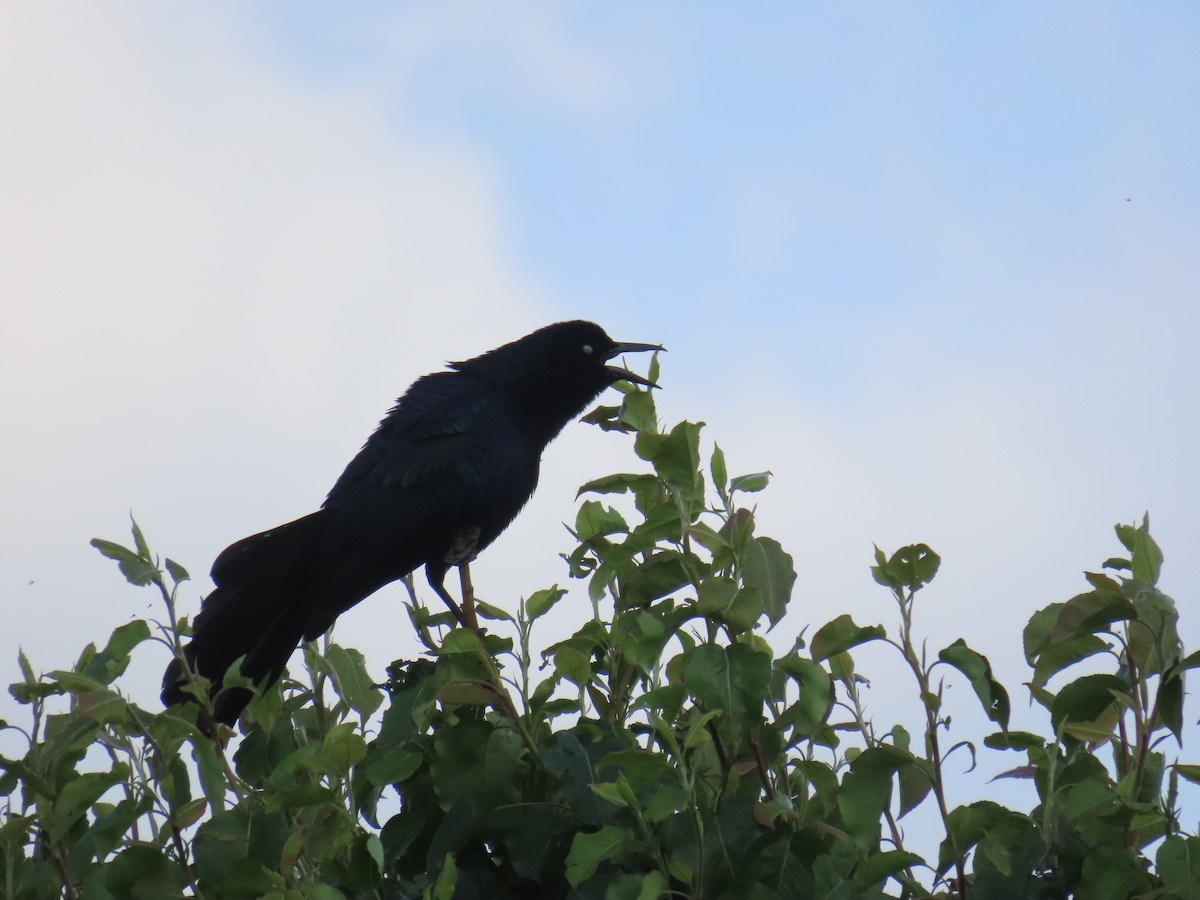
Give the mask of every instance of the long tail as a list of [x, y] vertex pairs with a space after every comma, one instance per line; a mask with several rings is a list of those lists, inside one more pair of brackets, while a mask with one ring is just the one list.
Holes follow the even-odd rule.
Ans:
[[[193, 623], [193, 636], [182, 652], [192, 672], [211, 679], [216, 719], [231, 726], [254, 695], [247, 688], [222, 689], [221, 682], [228, 669], [241, 657], [241, 673], [256, 683], [268, 685], [277, 680], [308, 627], [312, 566], [326, 523], [323, 510], [274, 529], [244, 539], [228, 547], [215, 562], [211, 573], [217, 588], [206, 597]], [[164, 673], [161, 696], [165, 705], [172, 705], [193, 699], [183, 688], [188, 681], [181, 660], [173, 659]]]

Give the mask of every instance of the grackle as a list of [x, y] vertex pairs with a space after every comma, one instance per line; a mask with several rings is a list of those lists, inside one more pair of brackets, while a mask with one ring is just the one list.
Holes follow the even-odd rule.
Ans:
[[[220, 681], [235, 661], [241, 659], [241, 673], [260, 685], [274, 684], [297, 645], [325, 633], [342, 613], [382, 587], [425, 565], [427, 580], [463, 625], [476, 628], [468, 579], [463, 571], [464, 604], [460, 607], [442, 585], [451, 566], [465, 567], [509, 525], [535, 490], [543, 448], [608, 386], [622, 380], [655, 387], [650, 381], [609, 362], [621, 353], [663, 349], [657, 345], [615, 342], [598, 326], [585, 320], [555, 323], [475, 358], [449, 364], [449, 370], [426, 375], [410, 385], [339, 478], [319, 511], [232, 544], [217, 557], [211, 572], [216, 588], [207, 595], [194, 621], [192, 639], [181, 651], [189, 670], [212, 680], [216, 719], [232, 726], [253, 695], [246, 688], [221, 689]], [[162, 700], [167, 705], [190, 700], [184, 664], [177, 657], [163, 675]]]

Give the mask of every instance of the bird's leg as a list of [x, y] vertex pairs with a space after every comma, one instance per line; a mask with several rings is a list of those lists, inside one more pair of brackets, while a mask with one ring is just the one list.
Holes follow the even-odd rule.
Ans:
[[446, 605], [459, 623], [465, 627], [469, 626], [463, 610], [444, 587], [443, 581], [448, 567], [441, 566], [436, 568], [431, 564], [426, 566], [426, 573], [428, 582], [435, 592]]
[[[436, 574], [429, 564], [425, 567], [431, 584], [462, 625], [479, 633], [481, 632], [475, 613], [475, 600], [469, 572], [469, 562], [474, 558], [477, 551], [480, 530], [479, 526], [468, 526], [459, 529], [455, 536], [453, 542], [441, 561]], [[457, 566], [459, 570], [462, 595], [462, 608], [455, 604], [442, 584], [448, 566]]]
[[465, 625], [478, 633], [480, 629], [475, 612], [475, 598], [469, 570], [469, 561], [464, 561], [458, 567], [459, 571], [462, 602], [462, 612]]

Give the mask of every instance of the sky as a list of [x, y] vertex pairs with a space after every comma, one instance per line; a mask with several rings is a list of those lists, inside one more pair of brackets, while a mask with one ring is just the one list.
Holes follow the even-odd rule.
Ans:
[[[799, 575], [789, 614], [771, 636], [780, 648], [838, 614], [894, 625], [894, 607], [868, 574], [872, 549], [925, 541], [943, 556], [942, 572], [917, 605], [918, 626], [935, 650], [960, 637], [988, 656], [1014, 699], [1014, 724], [1045, 727], [1027, 701], [1020, 632], [1033, 611], [1087, 589], [1081, 575], [1119, 551], [1111, 526], [1149, 515], [1166, 560], [1161, 587], [1178, 600], [1187, 646], [1200, 645], [1194, 585], [1200, 581], [1200, 477], [1197, 472], [1200, 305], [1200, 8], [1192, 4], [853, 4], [310, 3], [78, 4], [9, 0], [0, 6], [0, 316], [0, 670], [15, 678], [18, 645], [41, 671], [63, 667], [129, 617], [159, 613], [149, 592], [130, 588], [87, 541], [125, 538], [132, 511], [156, 548], [192, 569], [183, 608], [197, 608], [211, 559], [232, 540], [312, 511], [393, 400], [416, 377], [562, 318], [595, 318], [617, 339], [665, 343], [659, 410], [665, 421], [703, 420], [736, 472], [773, 471], [773, 485], [757, 498], [759, 526], [794, 554]], [[500, 605], [567, 577], [562, 561], [579, 483], [638, 462], [620, 438], [576, 425], [547, 450], [539, 492], [515, 525], [471, 568], [479, 595]], [[417, 651], [396, 589], [385, 590], [339, 620], [337, 640], [363, 649], [373, 671]], [[870, 649], [859, 666], [874, 681], [868, 709], [913, 726], [920, 711], [892, 656]], [[154, 703], [165, 652], [132, 670], [127, 688], [138, 703]], [[988, 732], [966, 684], [949, 680], [964, 738]], [[972, 800], [1015, 758], [989, 751], [957, 800]], [[543, 641], [575, 630], [588, 606], [558, 606]]]

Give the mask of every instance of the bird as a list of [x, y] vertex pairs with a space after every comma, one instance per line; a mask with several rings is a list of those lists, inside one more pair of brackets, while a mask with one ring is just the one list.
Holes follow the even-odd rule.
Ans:
[[546, 446], [607, 388], [621, 380], [654, 389], [657, 384], [611, 362], [621, 354], [665, 349], [659, 344], [616, 342], [594, 322], [578, 320], [553, 323], [490, 351], [419, 378], [407, 388], [336, 481], [318, 511], [235, 542], [218, 555], [210, 571], [215, 588], [204, 598], [189, 639], [164, 672], [161, 697], [167, 707], [195, 699], [186, 687], [197, 673], [209, 680], [215, 719], [232, 727], [254, 695], [247, 687], [221, 687], [229, 667], [240, 660], [240, 672], [261, 688], [276, 683], [295, 647], [328, 631], [337, 617], [382, 587], [424, 567], [429, 584], [463, 626], [478, 629], [468, 595], [461, 608], [442, 585], [450, 567], [465, 567], [512, 522], [536, 489], [541, 458]]

